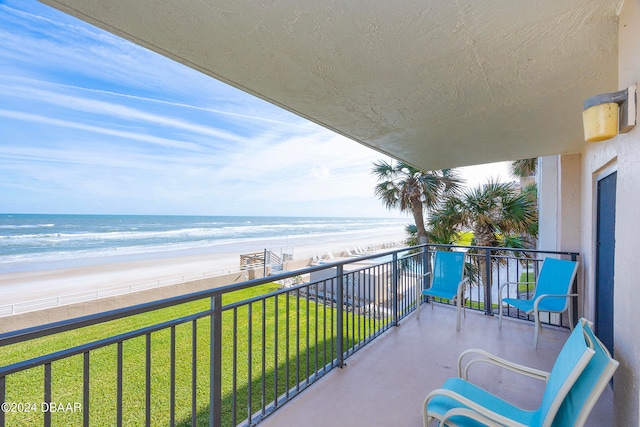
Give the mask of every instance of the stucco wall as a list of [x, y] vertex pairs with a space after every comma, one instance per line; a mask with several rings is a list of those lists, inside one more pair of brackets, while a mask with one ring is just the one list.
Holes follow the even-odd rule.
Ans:
[[581, 178], [582, 158], [581, 154], [575, 154], [571, 155], [565, 155], [560, 157], [559, 173], [561, 177], [559, 187], [559, 195], [561, 207], [561, 213], [558, 218], [557, 225], [560, 242], [557, 249], [561, 251], [580, 251], [580, 245], [581, 241], [579, 237], [581, 228]]
[[544, 223], [540, 228], [538, 239], [538, 249], [552, 251], [580, 251], [581, 209], [581, 154], [559, 156], [548, 156], [539, 158], [537, 183], [540, 190], [538, 196], [539, 207]]
[[[617, 359], [621, 362], [620, 373], [617, 377], [614, 388], [617, 413], [616, 425], [640, 425], [640, 336], [636, 314], [640, 306], [640, 290], [638, 282], [638, 212], [638, 200], [640, 200], [640, 125], [630, 132], [617, 138], [618, 152], [618, 176], [616, 230], [615, 299], [615, 312], [614, 317], [616, 332], [614, 344]], [[640, 82], [640, 44], [640, 0], [626, 0], [621, 12], [619, 26], [619, 88]]]
[[[590, 144], [582, 154], [582, 216], [581, 249], [584, 271], [584, 315], [593, 319], [595, 311], [595, 244], [596, 188], [597, 180], [612, 171], [617, 171], [614, 297], [614, 357], [621, 363], [614, 377], [615, 425], [640, 425], [640, 335], [637, 328], [638, 321], [635, 315], [640, 307], [640, 290], [638, 282], [638, 201], [640, 197], [640, 125], [627, 133], [605, 142]], [[619, 45], [618, 86], [610, 91], [620, 90], [640, 80], [640, 4], [638, 0], [626, 0], [619, 15]]]

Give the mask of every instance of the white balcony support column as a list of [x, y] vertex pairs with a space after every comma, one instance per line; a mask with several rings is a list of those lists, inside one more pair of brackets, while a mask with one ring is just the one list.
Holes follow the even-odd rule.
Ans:
[[543, 250], [555, 250], [558, 246], [558, 237], [557, 233], [558, 225], [557, 221], [559, 209], [558, 203], [559, 195], [558, 184], [559, 172], [559, 156], [554, 156], [539, 157], [537, 178], [538, 196], [539, 218], [538, 245], [538, 249]]
[[544, 250], [567, 251], [579, 251], [580, 247], [581, 211], [581, 154], [550, 156], [539, 158], [538, 176], [539, 230], [538, 249]]
[[581, 196], [582, 154], [559, 155], [559, 195], [558, 229], [559, 243], [555, 248], [559, 251], [572, 251], [579, 252], [581, 245]]

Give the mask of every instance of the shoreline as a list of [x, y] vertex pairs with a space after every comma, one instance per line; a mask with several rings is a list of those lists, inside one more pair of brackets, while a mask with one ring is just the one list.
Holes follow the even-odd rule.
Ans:
[[405, 237], [404, 229], [373, 230], [369, 232], [338, 233], [334, 235], [312, 236], [300, 238], [282, 238], [251, 242], [248, 244], [234, 243], [205, 248], [200, 248], [132, 255], [119, 255], [97, 259], [74, 260], [71, 264], [67, 261], [55, 262], [37, 262], [29, 263], [31, 269], [9, 272], [0, 274], [0, 305], [4, 306], [54, 297], [79, 293], [188, 277], [194, 280], [197, 275], [221, 275], [240, 271], [240, 255], [270, 249], [293, 249], [294, 260], [317, 257], [326, 257], [331, 251], [337, 257], [342, 252], [359, 246], [378, 245], [391, 242], [403, 241]]
[[268, 249], [275, 250], [296, 248], [305, 248], [306, 252], [311, 253], [315, 252], [315, 248], [324, 248], [327, 244], [350, 245], [354, 241], [360, 241], [364, 239], [377, 239], [382, 236], [398, 237], [403, 240], [405, 239], [404, 227], [391, 227], [387, 229], [376, 229], [364, 231], [347, 231], [324, 234], [315, 234], [304, 236], [275, 237], [214, 243], [206, 246], [196, 246], [179, 249], [150, 250], [139, 252], [123, 253], [116, 249], [110, 252], [104, 252], [99, 255], [84, 255], [56, 259], [36, 258], [25, 260], [0, 262], [0, 277], [5, 274], [18, 273], [25, 273], [44, 270], [54, 270], [75, 268], [134, 261], [151, 261], [178, 257], [208, 255], [217, 256], [231, 253], [238, 254], [254, 253]]

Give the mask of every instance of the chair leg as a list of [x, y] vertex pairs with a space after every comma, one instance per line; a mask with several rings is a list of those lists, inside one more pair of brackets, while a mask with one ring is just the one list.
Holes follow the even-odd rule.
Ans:
[[457, 298], [457, 320], [456, 331], [460, 331], [461, 316], [462, 306], [461, 308], [460, 298]]
[[538, 337], [541, 326], [539, 318], [539, 314], [538, 312], [534, 312], [535, 323], [534, 340], [534, 349], [537, 349]]
[[570, 329], [570, 331], [573, 331], [573, 325], [572, 306], [572, 302], [570, 298], [569, 297], [568, 312], [568, 321]]
[[426, 405], [425, 403], [425, 407], [423, 410], [423, 427], [429, 427], [435, 418], [431, 416], [429, 416], [427, 411], [426, 409]]
[[501, 305], [501, 300], [499, 300], [498, 309], [499, 313], [499, 317], [498, 326], [500, 329], [502, 325], [503, 312], [502, 303]]

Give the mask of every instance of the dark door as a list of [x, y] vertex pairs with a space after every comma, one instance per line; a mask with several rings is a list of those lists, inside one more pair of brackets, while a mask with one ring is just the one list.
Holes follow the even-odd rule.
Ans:
[[596, 253], [596, 310], [595, 327], [596, 333], [603, 343], [613, 355], [614, 332], [614, 271], [615, 249], [615, 216], [617, 171], [597, 181], [597, 232], [596, 239], [597, 244]]

